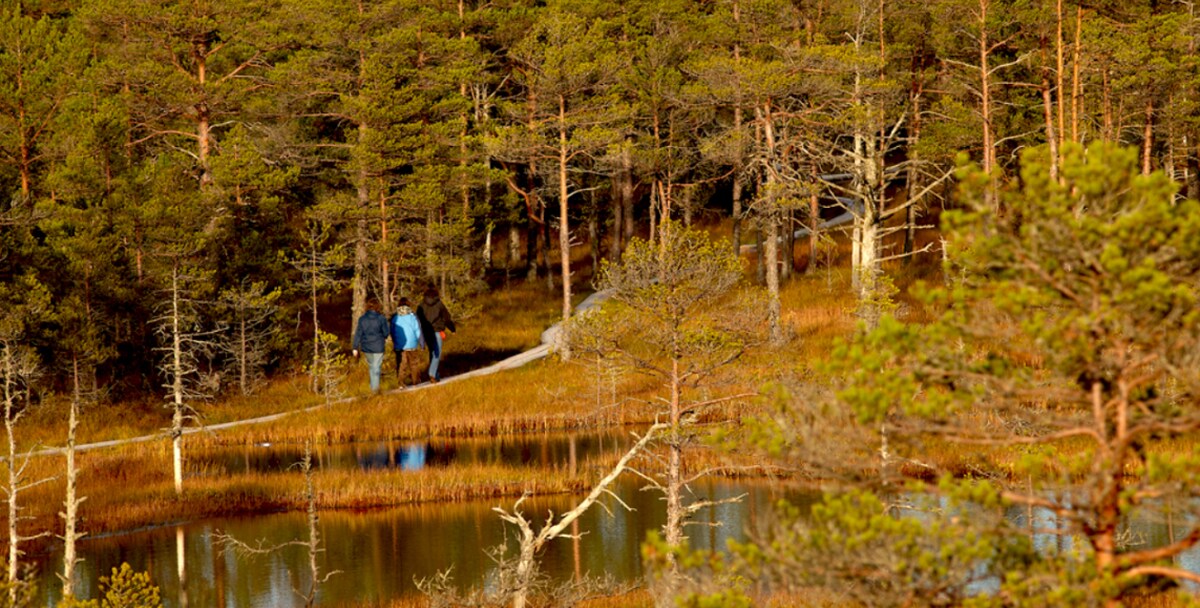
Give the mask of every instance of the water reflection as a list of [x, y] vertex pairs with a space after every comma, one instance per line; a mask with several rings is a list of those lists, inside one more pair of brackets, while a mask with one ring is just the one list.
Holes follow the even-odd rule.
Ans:
[[187, 567], [185, 545], [185, 536], [183, 528], [180, 526], [175, 527], [176, 549], [176, 559], [179, 600], [179, 604], [181, 608], [188, 608], [187, 582]]
[[[260, 557], [242, 558], [213, 546], [215, 534], [223, 532], [245, 541], [274, 545], [306, 537], [307, 525], [303, 512], [212, 520], [80, 542], [78, 597], [96, 597], [96, 580], [124, 561], [151, 574], [169, 608], [193, 606], [268, 607], [303, 606], [298, 590], [309, 588], [309, 576], [306, 548], [294, 545]], [[497, 501], [424, 505], [360, 513], [324, 512], [319, 527], [326, 551], [318, 557], [321, 571], [342, 570], [321, 587], [317, 602], [323, 606], [385, 602], [417, 594], [413, 581], [452, 567], [456, 583], [464, 587], [488, 587], [496, 584], [495, 564], [484, 549], [505, 543], [507, 531], [491, 507], [512, 505], [512, 499]], [[579, 540], [562, 539], [551, 544], [540, 560], [544, 571], [554, 581], [578, 580], [584, 576], [608, 574], [620, 581], [638, 582], [644, 574], [639, 549], [647, 531], [661, 529], [665, 519], [660, 493], [642, 491], [639, 480], [630, 476], [621, 479], [615, 492], [636, 510], [628, 512], [611, 503], [612, 515], [597, 507], [582, 517], [571, 531]], [[697, 499], [719, 500], [747, 493], [741, 502], [717, 505], [696, 515], [697, 523], [721, 524], [688, 528], [693, 547], [724, 549], [730, 539], [745, 541], [750, 530], [760, 529], [771, 521], [778, 499], [785, 498], [806, 510], [820, 495], [779, 483], [711, 481], [695, 485]], [[1163, 546], [1179, 539], [1179, 529], [1188, 529], [1195, 518], [1175, 512], [1170, 504], [1137, 509], [1122, 538], [1139, 547]], [[1066, 526], [1050, 511], [1012, 506], [1005, 517], [1029, 531], [1036, 546], [1045, 553], [1074, 551], [1081, 541], [1049, 532]], [[579, 497], [559, 496], [527, 500], [525, 511], [534, 521], [542, 522], [548, 509], [560, 513], [571, 507]], [[41, 603], [52, 607], [61, 591], [51, 565], [62, 561], [57, 552], [42, 560]], [[1177, 557], [1175, 564], [1192, 572], [1200, 572], [1200, 547]], [[983, 594], [995, 589], [996, 580], [983, 580], [972, 587]], [[396, 450], [397, 466], [416, 461]]]
[[[486, 465], [522, 466], [534, 468], [573, 469], [580, 463], [603, 455], [622, 452], [632, 444], [629, 430], [617, 430], [569, 433], [546, 433], [487, 438], [363, 442], [314, 448], [314, 468], [341, 469], [363, 469], [396, 468], [404, 470], [417, 470], [427, 467]], [[288, 445], [257, 445], [235, 448], [225, 448], [194, 456], [189, 465], [200, 474], [221, 474], [231, 472], [268, 472], [286, 470], [303, 457], [303, 447]]]
[[[358, 602], [380, 602], [417, 594], [413, 580], [453, 567], [454, 581], [463, 586], [487, 585], [495, 580], [495, 565], [483, 549], [505, 543], [505, 529], [491, 508], [496, 505], [511, 506], [512, 500], [418, 506], [361, 513], [323, 512], [319, 530], [327, 549], [319, 558], [322, 571], [342, 570], [322, 586], [317, 602], [325, 607]], [[82, 597], [94, 597], [92, 582], [125, 560], [138, 570], [148, 570], [161, 589], [167, 606], [287, 607], [304, 605], [296, 590], [308, 587], [307, 553], [303, 547], [288, 547], [267, 555], [243, 559], [213, 546], [214, 535], [221, 531], [250, 542], [263, 538], [268, 545], [306, 537], [306, 524], [303, 512], [252, 517], [220, 519], [81, 542], [80, 591]], [[632, 477], [621, 480], [616, 493], [637, 510], [628, 512], [613, 504], [611, 516], [599, 508], [590, 510], [572, 531], [582, 533], [580, 540], [562, 539], [551, 544], [542, 559], [543, 568], [553, 580], [560, 581], [607, 573], [623, 581], [638, 581], [643, 574], [639, 547], [648, 530], [661, 528], [665, 519], [660, 493], [640, 491], [641, 483]], [[720, 499], [748, 493], [743, 501], [706, 510], [697, 519], [724, 525], [691, 527], [692, 545], [701, 548], [724, 548], [729, 539], [746, 540], [747, 530], [766, 523], [762, 518], [781, 497], [809, 505], [817, 496], [777, 485], [712, 482], [695, 486], [699, 498]], [[578, 498], [561, 496], [529, 500], [525, 511], [540, 522], [547, 510], [562, 512]], [[44, 580], [42, 603], [52, 605], [60, 591], [51, 574]], [[62, 557], [54, 554], [45, 563], [54, 563]]]
[[[240, 557], [213, 545], [217, 533], [227, 533], [246, 542], [276, 545], [307, 537], [307, 524], [303, 512], [210, 520], [104, 538], [84, 539], [80, 544], [78, 597], [96, 597], [98, 580], [124, 561], [151, 574], [169, 608], [196, 606], [287, 607], [304, 605], [299, 591], [310, 587], [307, 552], [303, 546], [291, 546], [259, 557]], [[319, 558], [321, 572], [342, 571], [322, 585], [317, 600], [321, 606], [380, 603], [417, 594], [413, 581], [452, 567], [455, 581], [464, 588], [496, 585], [495, 563], [484, 550], [506, 542], [506, 530], [491, 507], [510, 507], [514, 499], [498, 501], [426, 505], [361, 513], [327, 512], [321, 514], [320, 533], [326, 548]], [[624, 451], [633, 440], [627, 430], [587, 433], [549, 433], [500, 438], [360, 443], [322, 448], [314, 455], [315, 467], [355, 469], [396, 468], [404, 470], [469, 465], [501, 465], [572, 471], [599, 456]], [[541, 560], [544, 571], [554, 581], [578, 580], [587, 575], [610, 575], [619, 581], [638, 582], [644, 574], [639, 549], [647, 531], [661, 529], [665, 516], [660, 493], [642, 491], [639, 480], [629, 475], [618, 482], [617, 495], [636, 510], [629, 512], [611, 504], [611, 515], [596, 507], [570, 530], [579, 540], [563, 539], [551, 544]], [[747, 493], [741, 502], [716, 505], [697, 514], [698, 523], [721, 524], [688, 528], [693, 547], [724, 549], [729, 539], [746, 540], [747, 531], [765, 526], [775, 514], [774, 504], [783, 497], [807, 509], [820, 495], [778, 483], [711, 481], [694, 485], [698, 499], [719, 500]], [[1139, 508], [1122, 536], [1128, 544], [1145, 548], [1169, 545], [1195, 522], [1188, 505], [1160, 504]], [[218, 451], [192, 463], [197, 471], [275, 471], [289, 468], [302, 457], [301, 447], [256, 446]], [[1028, 532], [1038, 550], [1048, 554], [1081, 550], [1080, 540], [1052, 533], [1068, 526], [1049, 510], [1011, 507], [1005, 517]], [[62, 555], [41, 556], [41, 603], [51, 607], [62, 589], [53, 572]], [[529, 500], [524, 511], [540, 525], [549, 509], [559, 514], [572, 507], [579, 497], [559, 496]], [[1177, 557], [1176, 566], [1200, 573], [1200, 547]], [[985, 593], [996, 588], [997, 580], [982, 580], [973, 590]]]

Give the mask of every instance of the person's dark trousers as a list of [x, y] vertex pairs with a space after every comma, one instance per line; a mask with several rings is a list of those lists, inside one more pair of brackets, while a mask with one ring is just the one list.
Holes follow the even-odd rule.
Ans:
[[428, 371], [431, 381], [437, 381], [441, 380], [438, 369], [442, 352], [443, 340], [440, 332], [434, 332], [433, 340], [429, 340], [427, 345], [429, 350], [430, 358], [430, 362]]

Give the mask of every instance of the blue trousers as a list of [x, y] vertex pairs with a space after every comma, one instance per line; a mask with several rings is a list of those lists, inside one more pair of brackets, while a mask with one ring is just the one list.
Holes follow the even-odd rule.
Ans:
[[442, 352], [443, 340], [440, 333], [434, 331], [433, 340], [428, 342], [427, 346], [430, 354], [430, 361], [428, 373], [431, 379], [441, 380], [438, 371], [439, 365]]
[[380, 387], [381, 371], [384, 353], [367, 353], [363, 352], [364, 356], [368, 365], [370, 387], [372, 392], [378, 392]]

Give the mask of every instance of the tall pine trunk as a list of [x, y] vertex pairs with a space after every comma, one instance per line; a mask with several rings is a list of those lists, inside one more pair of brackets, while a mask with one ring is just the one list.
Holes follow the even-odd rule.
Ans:
[[[200, 183], [201, 189], [205, 188], [212, 182], [209, 159], [211, 152], [211, 136], [210, 113], [207, 103], [202, 101], [194, 105], [196, 116], [197, 156], [201, 172]], [[206, 42], [193, 50], [197, 68], [197, 83], [199, 88], [202, 92], [207, 84], [206, 65], [208, 46]]]
[[766, 227], [764, 259], [765, 263], [766, 283], [768, 294], [768, 316], [769, 338], [771, 344], [776, 345], [782, 344], [783, 340], [781, 325], [780, 281], [779, 238], [778, 230], [779, 226], [778, 217], [773, 213], [769, 216], [762, 219]]
[[[780, 345], [783, 341], [781, 324], [780, 279], [779, 231], [781, 212], [776, 208], [777, 200], [778, 177], [774, 168], [778, 150], [770, 102], [763, 104], [759, 117], [762, 121], [764, 138], [767, 149], [767, 157], [772, 160], [767, 170], [766, 197], [766, 211], [762, 220], [767, 232], [765, 236], [765, 249], [762, 253], [765, 264], [765, 276], [768, 295], [768, 310], [769, 340], [772, 345]], [[792, 263], [787, 259], [786, 264]]]
[[919, 154], [918, 150], [922, 126], [922, 117], [923, 79], [921, 75], [923, 59], [919, 59], [918, 53], [925, 51], [923, 45], [914, 53], [911, 68], [912, 83], [910, 89], [910, 102], [912, 106], [912, 117], [910, 121], [909, 137], [906, 146], [907, 164], [905, 183], [905, 234], [903, 254], [905, 254], [904, 263], [909, 264], [912, 259], [911, 255], [915, 248], [917, 220], [917, 205], [911, 203], [912, 195], [920, 190]]
[[1153, 98], [1148, 98], [1145, 105], [1144, 112], [1143, 140], [1142, 157], [1142, 174], [1149, 175], [1152, 170], [1152, 154], [1154, 143], [1153, 121], [1154, 115], [1154, 105]]
[[[1047, 42], [1044, 35], [1040, 40], [1040, 50], [1042, 58], [1041, 81], [1040, 87], [1043, 106], [1044, 127], [1050, 155], [1050, 177], [1053, 181], [1058, 179], [1058, 171], [1060, 160], [1059, 145], [1061, 130], [1056, 131], [1054, 120], [1053, 104], [1050, 87], [1051, 83], [1049, 73], [1050, 69], [1046, 55]], [[1061, 115], [1062, 109], [1061, 102], [1058, 109]]]
[[[615, 261], [619, 260], [621, 253], [628, 244], [634, 233], [633, 217], [635, 192], [634, 183], [634, 169], [630, 144], [626, 144], [621, 153], [620, 184], [620, 208], [616, 213], [616, 219], [619, 223], [614, 225], [614, 242], [618, 244]], [[619, 224], [620, 230], [616, 230]]]
[[[992, 49], [990, 40], [988, 36], [988, 14], [991, 0], [978, 0], [979, 9], [978, 22], [980, 28], [979, 41], [979, 69], [983, 139], [982, 167], [985, 172], [990, 175], [996, 170], [996, 156], [991, 93], [991, 70], [989, 62]], [[990, 208], [995, 209], [998, 203], [994, 188], [988, 187], [985, 193], [985, 200]]]
[[811, 273], [815, 270], [817, 263], [817, 255], [819, 247], [819, 236], [821, 223], [819, 197], [816, 186], [819, 182], [819, 171], [817, 165], [813, 163], [810, 169], [810, 176], [813, 185], [813, 189], [809, 196], [809, 211], [810, 221], [809, 244], [809, 258], [805, 273]]
[[1072, 51], [1072, 82], [1071, 105], [1071, 141], [1076, 144], [1081, 143], [1079, 132], [1079, 119], [1081, 92], [1080, 65], [1080, 58], [1082, 43], [1081, 39], [1083, 14], [1082, 2], [1077, 7], [1074, 40]]
[[[359, 319], [365, 312], [367, 293], [367, 275], [369, 271], [369, 253], [368, 249], [369, 235], [368, 221], [366, 217], [371, 205], [369, 194], [367, 170], [365, 166], [359, 166], [357, 173], [356, 191], [359, 217], [354, 223], [354, 255], [353, 262], [351, 336], [353, 334]], [[360, 123], [358, 127], [359, 146], [366, 145], [368, 127], [364, 124]]]
[[617, 178], [613, 183], [612, 191], [610, 201], [610, 211], [612, 218], [612, 228], [609, 241], [608, 259], [614, 263], [618, 263], [622, 255], [623, 211], [622, 197], [620, 183], [620, 175], [619, 172]]
[[572, 293], [570, 259], [570, 241], [568, 207], [569, 190], [568, 185], [568, 167], [569, 153], [567, 141], [567, 131], [565, 109], [566, 104], [565, 96], [559, 95], [559, 154], [558, 158], [559, 184], [559, 229], [560, 257], [562, 284], [562, 319], [563, 323], [560, 327], [561, 337], [559, 352], [563, 359], [570, 359], [569, 340], [567, 334], [571, 310], [571, 299]]
[[388, 219], [386, 189], [381, 179], [378, 201], [380, 220], [380, 246], [379, 267], [381, 283], [381, 290], [380, 299], [383, 311], [389, 311], [393, 310], [391, 302], [390, 267], [388, 256]]

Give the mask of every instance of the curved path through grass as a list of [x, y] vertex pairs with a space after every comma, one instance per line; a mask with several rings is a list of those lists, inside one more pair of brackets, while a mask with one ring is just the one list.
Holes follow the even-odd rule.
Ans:
[[[437, 386], [461, 381], [475, 377], [493, 374], [505, 370], [517, 368], [547, 356], [552, 350], [558, 335], [561, 323], [557, 323], [541, 333], [541, 345], [490, 365], [454, 376], [445, 378], [436, 385], [427, 382], [411, 387], [385, 391], [380, 394], [391, 394], [424, 390]], [[258, 417], [184, 429], [182, 434], [187, 435], [203, 432], [213, 432], [231, 428], [274, 421], [297, 414], [315, 411], [333, 405], [349, 403], [362, 398], [358, 397], [349, 397], [305, 408]], [[102, 441], [78, 445], [74, 448], [77, 452], [159, 440], [167, 436], [161, 432], [137, 437]], [[609, 296], [608, 292], [597, 292], [590, 295], [576, 307], [576, 312], [582, 312], [597, 306]], [[22, 456], [43, 456], [63, 454], [67, 449], [63, 448], [48, 448], [27, 453]]]
[[[436, 385], [427, 382], [411, 387], [386, 391], [381, 394], [389, 394], [425, 390], [435, 386], [456, 382], [520, 367], [545, 357], [552, 351], [558, 335], [561, 323], [556, 323], [541, 333], [541, 344], [531, 349], [484, 367], [444, 379]], [[349, 397], [327, 403], [291, 411], [198, 427], [184, 429], [183, 433], [187, 435], [202, 432], [213, 432], [231, 428], [275, 421], [295, 414], [315, 411], [333, 405], [349, 403], [360, 398]], [[160, 440], [166, 436], [161, 432], [137, 437], [103, 441], [77, 445], [76, 452]], [[576, 307], [576, 312], [582, 312], [597, 306], [609, 297], [609, 292], [597, 292], [590, 295]], [[822, 230], [851, 222], [855, 215], [849, 211], [821, 223]], [[63, 454], [67, 448], [48, 448], [26, 453], [25, 456], [41, 456]], [[795, 238], [807, 236], [809, 232], [808, 227], [795, 231]], [[756, 244], [741, 245], [741, 252], [755, 251]]]

